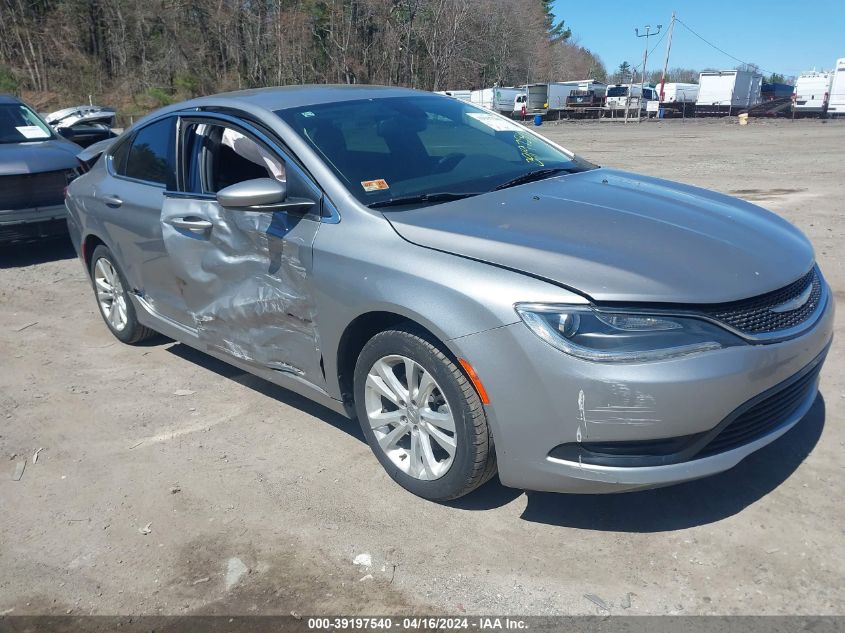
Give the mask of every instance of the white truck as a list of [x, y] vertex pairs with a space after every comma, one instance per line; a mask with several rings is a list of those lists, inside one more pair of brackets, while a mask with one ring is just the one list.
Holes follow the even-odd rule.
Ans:
[[705, 71], [700, 74], [698, 96], [696, 102], [696, 114], [734, 114], [758, 104], [762, 101], [761, 94], [762, 76], [759, 72], [736, 70], [725, 70], [721, 71]]
[[549, 108], [548, 94], [549, 84], [540, 83], [526, 85], [521, 87], [522, 94], [515, 97], [514, 110], [514, 116], [520, 116], [524, 104], [527, 115], [531, 116], [539, 114], [544, 116]]
[[845, 116], [845, 58], [841, 58], [837, 60], [831, 84], [830, 95], [828, 106], [828, 115], [835, 117]]
[[834, 76], [834, 72], [822, 71], [808, 71], [800, 74], [796, 82], [793, 94], [793, 111], [796, 116], [808, 114], [820, 114], [826, 111], [830, 95], [832, 81]]
[[650, 86], [643, 87], [639, 84], [617, 84], [608, 86], [606, 94], [605, 109], [615, 114], [621, 111], [624, 114], [626, 107], [635, 114], [638, 110], [644, 113], [647, 109], [648, 103], [659, 99], [656, 89]]
[[694, 114], [695, 110], [695, 105], [699, 91], [699, 84], [675, 82], [668, 82], [663, 85], [663, 89], [662, 99], [660, 93], [661, 89], [659, 85], [656, 89], [660, 103], [658, 107], [658, 112], [663, 111], [663, 116], [669, 117], [676, 116], [685, 116]]
[[464, 101], [469, 102], [471, 101], [471, 97], [472, 91], [468, 90], [457, 90], [436, 91], [436, 95], [437, 94], [448, 96]]
[[574, 85], [570, 82], [554, 82], [548, 84], [546, 98], [546, 102], [549, 110], [561, 110], [565, 108], [566, 104], [566, 99], [572, 91], [576, 89], [576, 85]]
[[524, 91], [518, 88], [508, 87], [497, 87], [470, 91], [468, 101], [474, 105], [511, 116], [514, 112], [521, 111], [521, 101], [518, 109], [516, 102], [517, 96], [526, 95]]
[[520, 96], [524, 96], [525, 92], [521, 88], [511, 87], [497, 87], [493, 89], [493, 109], [498, 112], [510, 116], [516, 111], [516, 99]]
[[470, 94], [470, 103], [477, 106], [490, 110], [494, 110], [494, 90], [489, 88], [487, 89], [473, 90]]
[[660, 104], [685, 103], [695, 103], [698, 97], [699, 91], [699, 85], [691, 83], [668, 82], [663, 85], [663, 97]]

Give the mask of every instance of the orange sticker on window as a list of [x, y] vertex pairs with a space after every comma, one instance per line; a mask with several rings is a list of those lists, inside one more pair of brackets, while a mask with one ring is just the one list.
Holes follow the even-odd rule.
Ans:
[[383, 179], [363, 181], [360, 183], [366, 192], [385, 190], [389, 189], [388, 183]]

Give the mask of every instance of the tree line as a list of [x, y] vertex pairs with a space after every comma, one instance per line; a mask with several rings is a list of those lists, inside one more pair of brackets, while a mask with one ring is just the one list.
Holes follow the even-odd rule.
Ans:
[[572, 40], [571, 30], [552, 14], [552, 0], [147, 0], [0, 0], [0, 91], [54, 93], [64, 99], [87, 99], [87, 95], [150, 106], [200, 94], [259, 86], [310, 83], [370, 83], [408, 86], [431, 90], [462, 89], [584, 78], [607, 79], [606, 69], [598, 57]]
[[[691, 83], [698, 84], [701, 70], [681, 67], [675, 67], [667, 69], [665, 80], [669, 82]], [[628, 61], [623, 61], [609, 79], [616, 83], [626, 83], [630, 82], [637, 83], [641, 80], [640, 70], [639, 66], [633, 67]], [[771, 73], [763, 77], [764, 82], [769, 83], [794, 84], [796, 78], [777, 73]], [[647, 70], [644, 83], [658, 85], [663, 75], [662, 69]], [[735, 67], [736, 70], [762, 72], [757, 64], [743, 64]], [[708, 68], [702, 71], [725, 70], [721, 68]]]
[[[639, 83], [641, 80], [641, 72], [640, 65], [632, 66], [628, 61], [623, 61], [616, 70], [609, 78], [615, 83]], [[699, 79], [700, 71], [696, 69], [680, 67], [667, 68], [666, 78], [666, 82], [698, 83]], [[662, 68], [646, 70], [645, 83], [650, 84], [655, 84], [659, 83], [663, 75]]]

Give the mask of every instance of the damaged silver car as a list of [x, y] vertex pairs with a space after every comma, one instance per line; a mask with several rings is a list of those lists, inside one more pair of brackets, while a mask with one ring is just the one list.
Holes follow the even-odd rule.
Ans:
[[125, 132], [86, 173], [71, 184], [67, 200], [72, 237], [92, 284], [104, 320], [117, 339], [132, 344], [157, 331], [358, 419], [375, 456], [394, 480], [416, 495], [443, 501], [468, 493], [498, 473], [503, 485], [526, 489], [586, 493], [616, 492], [665, 485], [723, 472], [799, 423], [816, 399], [819, 373], [833, 335], [833, 302], [808, 240], [788, 222], [752, 204], [699, 188], [595, 166], [509, 119], [448, 97], [397, 88], [320, 86], [254, 90], [197, 99], [157, 111]]

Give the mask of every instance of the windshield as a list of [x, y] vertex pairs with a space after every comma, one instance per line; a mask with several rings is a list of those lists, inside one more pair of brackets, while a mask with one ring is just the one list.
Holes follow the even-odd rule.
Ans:
[[416, 196], [416, 204], [431, 204], [490, 191], [529, 173], [544, 170], [544, 174], [580, 171], [595, 167], [557, 148], [513, 121], [455, 99], [431, 95], [359, 100], [280, 110], [275, 113], [292, 127], [323, 159], [359, 201], [366, 205], [386, 206], [389, 201], [412, 204]]
[[29, 108], [22, 104], [14, 103], [10, 104], [0, 104], [0, 143], [18, 143], [40, 141], [52, 138], [53, 134], [50, 128]]
[[607, 90], [607, 97], [620, 97], [627, 96], [627, 92], [628, 90], [627, 86], [622, 86], [620, 87], [612, 87]]

